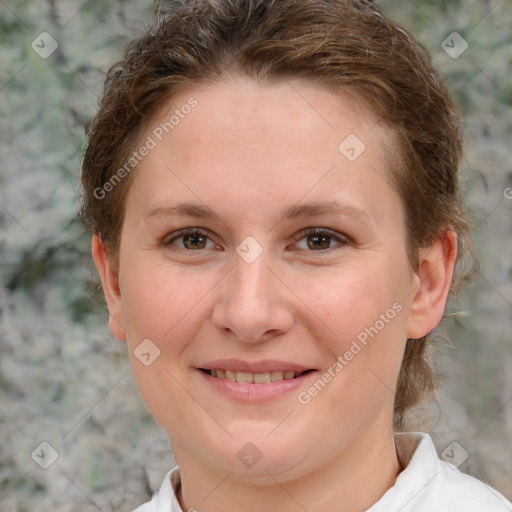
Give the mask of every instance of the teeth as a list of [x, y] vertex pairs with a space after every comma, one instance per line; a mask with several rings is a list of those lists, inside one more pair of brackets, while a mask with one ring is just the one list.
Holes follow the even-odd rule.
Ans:
[[246, 383], [253, 383], [254, 381], [254, 375], [250, 373], [246, 372], [236, 372], [236, 377], [237, 382]]
[[266, 383], [271, 382], [271, 375], [270, 373], [266, 373], [264, 374], [254, 374], [253, 377], [253, 382], [256, 383]]
[[271, 382], [272, 381], [276, 381], [283, 380], [284, 376], [284, 372], [280, 371], [273, 371], [269, 374]]
[[236, 371], [217, 369], [215, 370], [209, 370], [210, 374], [215, 377], [241, 383], [266, 383], [292, 379], [301, 375], [304, 372], [286, 371], [274, 371], [266, 373], [255, 374], [248, 372]]

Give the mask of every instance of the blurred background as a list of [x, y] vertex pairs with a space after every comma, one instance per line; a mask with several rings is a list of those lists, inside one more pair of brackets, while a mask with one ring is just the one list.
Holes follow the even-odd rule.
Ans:
[[[94, 114], [107, 68], [120, 57], [125, 44], [152, 23], [155, 4], [150, 1], [48, 0], [44, 1], [4, 0], [0, 2], [0, 426], [0, 512], [130, 511], [150, 497], [174, 462], [167, 437], [146, 411], [135, 388], [124, 344], [111, 336], [106, 325], [108, 316], [90, 254], [90, 238], [78, 223], [80, 163], [85, 141], [84, 125]], [[476, 476], [512, 499], [512, 62], [512, 4], [507, 0], [382, 0], [384, 11], [406, 26], [432, 54], [435, 65], [446, 80], [465, 118], [468, 150], [461, 174], [463, 192], [475, 223], [475, 236], [483, 267], [474, 284], [462, 293], [459, 304], [450, 304], [450, 311], [461, 311], [459, 318], [446, 324], [451, 343], [432, 355], [444, 379], [438, 393], [438, 404], [424, 404], [408, 415], [408, 429], [430, 432], [441, 456], [449, 455], [463, 471]]]

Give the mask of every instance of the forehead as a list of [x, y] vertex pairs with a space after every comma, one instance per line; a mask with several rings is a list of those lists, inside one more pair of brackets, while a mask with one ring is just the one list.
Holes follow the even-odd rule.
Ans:
[[[244, 197], [248, 205], [251, 200], [281, 211], [283, 203], [298, 202], [303, 197], [317, 202], [327, 193], [338, 196], [329, 199], [360, 198], [371, 185], [376, 193], [392, 194], [388, 178], [390, 136], [377, 117], [357, 96], [346, 91], [295, 80], [263, 84], [241, 77], [228, 80], [194, 86], [182, 91], [161, 107], [147, 127], [144, 136], [152, 139], [155, 146], [137, 167], [134, 186], [151, 201], [153, 207], [159, 207], [157, 203], [184, 196], [209, 204], [218, 202], [222, 208], [229, 206], [225, 201], [227, 195]], [[371, 208], [377, 194], [369, 194], [366, 206]], [[379, 208], [374, 204], [375, 214]]]
[[[211, 136], [217, 134], [222, 137], [228, 130], [242, 140], [245, 134], [248, 144], [252, 141], [257, 145], [259, 138], [254, 138], [255, 133], [263, 137], [270, 132], [279, 133], [282, 138], [291, 139], [300, 137], [309, 139], [315, 147], [320, 138], [337, 149], [339, 138], [350, 129], [362, 138], [375, 129], [375, 135], [382, 138], [384, 142], [390, 142], [389, 130], [378, 129], [381, 121], [354, 90], [347, 88], [338, 88], [298, 79], [283, 80], [270, 83], [262, 83], [242, 76], [230, 76], [213, 83], [199, 84], [177, 93], [171, 99], [160, 106], [151, 126], [157, 129], [168, 121], [175, 125], [169, 130], [164, 130], [163, 136], [172, 132], [178, 139], [181, 134], [188, 136], [192, 130], [197, 140], [201, 141], [201, 135]], [[193, 109], [187, 106], [193, 101], [197, 104]], [[185, 128], [179, 128], [178, 124], [187, 124]], [[185, 118], [190, 118], [186, 123], [181, 123]]]

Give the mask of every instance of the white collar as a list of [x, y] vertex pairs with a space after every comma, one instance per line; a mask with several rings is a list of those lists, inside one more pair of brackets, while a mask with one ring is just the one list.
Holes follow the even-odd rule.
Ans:
[[[403, 508], [411, 501], [432, 481], [439, 475], [441, 471], [439, 458], [434, 443], [428, 434], [420, 432], [395, 432], [395, 443], [400, 462], [405, 469], [399, 474], [393, 486], [387, 490], [383, 496], [365, 512], [387, 512], [394, 509], [398, 503]], [[422, 475], [420, 480], [417, 476]]]
[[158, 504], [155, 512], [183, 512], [177, 498], [177, 493], [175, 492], [181, 483], [181, 479], [178, 467], [175, 467], [167, 473], [158, 492]]
[[[408, 499], [412, 500], [430, 480], [434, 479], [439, 472], [439, 461], [435, 447], [429, 435], [424, 433], [417, 432], [395, 433], [395, 442], [399, 458], [405, 468], [398, 476], [394, 486], [389, 489], [378, 502], [373, 505], [367, 512], [375, 512], [388, 511], [392, 509], [392, 504], [396, 504], [399, 495], [400, 501], [405, 503]], [[175, 467], [167, 473], [158, 492], [158, 504], [155, 512], [183, 512], [180, 506], [175, 492], [181, 483], [179, 468]], [[416, 476], [420, 472], [424, 477], [419, 482]]]

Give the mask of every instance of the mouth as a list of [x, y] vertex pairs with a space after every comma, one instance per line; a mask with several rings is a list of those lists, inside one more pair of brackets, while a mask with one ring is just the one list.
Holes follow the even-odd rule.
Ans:
[[290, 380], [298, 378], [304, 375], [315, 371], [314, 369], [310, 369], [302, 371], [298, 371], [288, 370], [284, 371], [277, 370], [264, 373], [254, 373], [243, 371], [236, 371], [219, 368], [211, 369], [199, 368], [200, 371], [210, 376], [218, 379], [247, 384], [267, 384], [273, 382], [277, 382], [285, 380]]
[[295, 362], [276, 359], [254, 360], [235, 358], [228, 358], [203, 362], [195, 367], [196, 374], [200, 375], [207, 394], [212, 390], [214, 394], [212, 398], [220, 395], [236, 402], [247, 404], [264, 403], [274, 403], [282, 399], [293, 399], [294, 392], [306, 385], [318, 374], [318, 370]]

